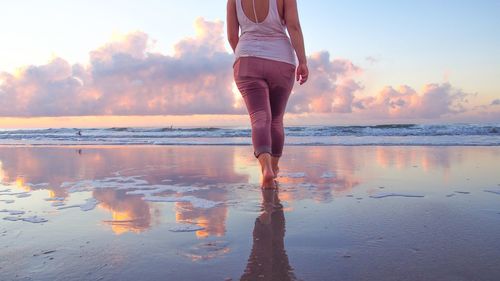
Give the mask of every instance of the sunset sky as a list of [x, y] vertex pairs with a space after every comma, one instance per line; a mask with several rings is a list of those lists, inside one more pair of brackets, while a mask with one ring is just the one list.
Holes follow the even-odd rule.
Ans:
[[[0, 2], [0, 128], [40, 127], [151, 126], [181, 126], [248, 125], [246, 111], [232, 80], [232, 56], [225, 34], [225, 0], [162, 0], [121, 1], [73, 0], [9, 0]], [[467, 1], [463, 0], [388, 0], [374, 1], [298, 0], [312, 80], [303, 86], [296, 85], [289, 104], [285, 123], [290, 125], [331, 124], [489, 122], [500, 122], [500, 0]]]

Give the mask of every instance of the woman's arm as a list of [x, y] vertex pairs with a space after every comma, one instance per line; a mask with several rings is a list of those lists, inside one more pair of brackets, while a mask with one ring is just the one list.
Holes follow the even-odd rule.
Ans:
[[305, 52], [304, 41], [303, 35], [299, 19], [297, 4], [296, 0], [284, 0], [284, 16], [288, 32], [290, 36], [291, 41], [297, 55], [299, 62], [297, 69], [296, 75], [296, 79], [302, 84], [306, 82], [308, 78], [309, 73], [307, 65], [307, 60]]
[[227, 5], [227, 32], [228, 40], [234, 52], [239, 41], [239, 23], [237, 17], [236, 4], [235, 0], [228, 0]]

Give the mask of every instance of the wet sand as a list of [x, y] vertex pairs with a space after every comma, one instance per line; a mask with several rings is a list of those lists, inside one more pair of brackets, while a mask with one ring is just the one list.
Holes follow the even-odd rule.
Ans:
[[337, 147], [293, 146], [285, 148], [278, 191], [261, 192], [259, 185], [259, 168], [249, 146], [154, 146], [12, 147], [0, 146], [0, 280], [357, 280], [498, 280], [500, 271], [500, 147], [383, 147], [365, 146]]

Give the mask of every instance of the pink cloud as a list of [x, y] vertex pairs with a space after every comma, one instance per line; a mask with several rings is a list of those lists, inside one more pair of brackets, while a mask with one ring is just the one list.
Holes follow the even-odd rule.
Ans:
[[233, 109], [234, 97], [232, 90], [232, 56], [225, 51], [223, 33], [223, 22], [209, 22], [200, 18], [196, 22], [197, 36], [180, 41], [175, 47], [175, 53], [171, 56], [148, 52], [151, 41], [148, 35], [142, 32], [130, 33], [121, 40], [109, 43], [90, 53], [90, 66], [71, 65], [63, 59], [57, 58], [42, 66], [27, 66], [16, 75], [5, 73], [0, 73], [0, 116], [68, 116], [91, 115], [122, 115], [211, 114], [244, 113], [241, 109]]
[[[177, 115], [200, 114], [246, 114], [245, 108], [234, 105], [242, 104], [241, 98], [234, 94], [232, 71], [233, 55], [226, 51], [224, 33], [224, 24], [220, 21], [211, 22], [200, 18], [195, 21], [196, 36], [183, 39], [174, 45], [174, 53], [170, 55], [151, 52], [152, 39], [144, 32], [133, 32], [119, 40], [112, 41], [90, 52], [89, 65], [72, 64], [61, 58], [56, 58], [44, 65], [23, 67], [18, 73], [0, 73], [0, 116], [10, 117], [60, 116], [111, 115]], [[461, 114], [466, 117], [471, 110], [466, 108], [468, 95], [450, 84], [427, 84], [419, 93], [408, 85], [397, 88], [388, 86], [376, 94], [369, 96], [362, 94], [363, 86], [359, 79], [362, 69], [346, 59], [331, 58], [327, 51], [313, 53], [309, 56], [310, 80], [303, 86], [296, 85], [287, 108], [290, 113], [304, 113], [349, 114], [355, 118], [404, 119], [421, 118], [426, 119]], [[495, 115], [500, 100], [496, 100], [481, 108]]]
[[352, 104], [356, 92], [362, 88], [361, 84], [355, 81], [354, 77], [361, 72], [361, 69], [348, 60], [337, 59], [331, 60], [328, 52], [322, 52], [314, 53], [309, 57], [308, 62], [310, 70], [310, 79], [307, 83], [300, 87], [296, 87], [290, 98], [290, 102], [288, 106], [288, 111], [296, 113], [314, 112], [323, 113], [330, 113], [335, 112], [344, 113], [348, 113], [352, 111]]
[[444, 115], [461, 113], [465, 111], [466, 97], [469, 95], [458, 89], [454, 89], [449, 83], [443, 84], [429, 84], [424, 87], [420, 93], [408, 86], [401, 86], [397, 89], [388, 86], [383, 89], [376, 95], [357, 99], [354, 103], [355, 112], [368, 115], [375, 117], [402, 118], [406, 119], [415, 118], [421, 118], [425, 119], [438, 118]]

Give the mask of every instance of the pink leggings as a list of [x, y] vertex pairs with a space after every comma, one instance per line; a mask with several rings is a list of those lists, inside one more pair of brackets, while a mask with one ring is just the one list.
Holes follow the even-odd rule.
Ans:
[[264, 153], [268, 153], [275, 157], [280, 157], [282, 154], [285, 136], [284, 134], [283, 119], [287, 102], [294, 84], [294, 80], [295, 66], [287, 63], [254, 57], [241, 57], [234, 63], [234, 77], [236, 84], [244, 99], [250, 117], [252, 129], [252, 140], [255, 158]]

